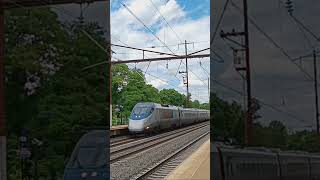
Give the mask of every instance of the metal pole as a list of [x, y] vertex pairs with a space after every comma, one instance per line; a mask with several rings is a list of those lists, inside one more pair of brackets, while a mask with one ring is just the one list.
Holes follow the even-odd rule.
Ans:
[[5, 86], [5, 82], [4, 61], [4, 11], [3, 0], [0, 0], [0, 179], [2, 180], [6, 180], [7, 178], [7, 157], [6, 152], [7, 154], [7, 147], [6, 149], [7, 144], [6, 139], [7, 141], [6, 134], [7, 134], [6, 129], [5, 113], [5, 109], [4, 105], [5, 105], [4, 101], [5, 101], [4, 97], [5, 89], [4, 91]]
[[318, 84], [317, 79], [317, 65], [316, 56], [316, 52], [314, 49], [313, 53], [314, 70], [314, 80], [315, 96], [316, 116], [317, 133], [318, 135], [319, 133], [319, 115], [318, 100], [318, 89], [317, 82]]
[[208, 78], [208, 99], [210, 99], [210, 78]]
[[248, 9], [247, 4], [247, 0], [243, 0], [244, 24], [245, 41], [245, 45], [246, 63], [246, 70], [247, 90], [247, 112], [247, 116], [245, 124], [245, 143], [246, 145], [250, 145], [251, 144], [252, 130], [252, 114], [251, 109], [252, 105], [251, 94], [251, 85], [250, 66], [250, 61], [249, 40], [248, 21], [248, 13], [247, 15]]
[[[186, 59], [184, 58], [192, 59], [199, 58], [210, 57], [210, 54], [202, 54], [198, 55], [190, 55], [184, 56], [186, 55], [174, 57], [168, 57], [150, 58], [138, 59], [134, 59], [119, 61], [111, 61], [112, 64], [118, 64], [135, 63], [145, 62], [162, 61], [166, 61], [180, 59]], [[88, 66], [83, 69], [86, 69], [90, 68], [103, 64], [111, 63], [108, 61], [104, 61], [102, 62]]]
[[[187, 59], [188, 59], [186, 56], [185, 62], [186, 60], [186, 75], [187, 83], [186, 81], [187, 91], [187, 98], [186, 107], [189, 107], [189, 97], [190, 99], [189, 94], [189, 90], [188, 75], [188, 65], [187, 61], [188, 63]], [[185, 39], [185, 55], [187, 56], [187, 42]]]

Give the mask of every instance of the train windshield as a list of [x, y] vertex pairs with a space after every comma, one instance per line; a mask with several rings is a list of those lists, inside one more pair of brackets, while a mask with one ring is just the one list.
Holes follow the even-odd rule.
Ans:
[[101, 167], [105, 166], [107, 161], [107, 156], [106, 158], [107, 151], [106, 147], [80, 147], [78, 150], [77, 154], [68, 166], [70, 168], [94, 168]]
[[151, 114], [152, 110], [152, 108], [150, 107], [135, 107], [133, 110], [132, 114], [135, 115], [136, 115]]

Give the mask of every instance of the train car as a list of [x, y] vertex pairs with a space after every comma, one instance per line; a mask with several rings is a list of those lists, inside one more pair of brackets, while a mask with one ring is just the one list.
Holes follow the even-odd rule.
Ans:
[[198, 120], [198, 111], [197, 109], [185, 108], [181, 108], [181, 118], [180, 116], [181, 120], [181, 123], [183, 126], [188, 125], [194, 123], [196, 123]]
[[213, 175], [214, 178], [218, 180], [271, 180], [280, 180], [280, 170], [278, 165], [277, 154], [271, 151], [261, 148], [256, 148], [238, 149], [234, 147], [230, 146], [226, 146], [218, 147], [213, 145], [213, 154], [213, 163], [213, 168], [217, 169], [212, 172], [216, 171]]
[[253, 179], [265, 180], [320, 180], [320, 154], [312, 154], [304, 152], [275, 150], [264, 148], [237, 148], [233, 146], [227, 146], [222, 143], [211, 143], [211, 160], [212, 164], [211, 168], [211, 177], [216, 180], [255, 180]]
[[307, 153], [303, 152], [292, 151], [288, 151], [286, 152], [280, 152], [279, 155], [279, 160], [282, 174], [281, 175], [283, 180], [310, 180], [310, 175], [311, 177], [310, 171], [311, 169], [309, 161], [309, 156]]
[[208, 110], [200, 110], [202, 109], [198, 110], [198, 119], [196, 119], [200, 122], [208, 120], [210, 120], [210, 111]]
[[310, 154], [309, 160], [310, 164], [310, 169], [311, 167], [310, 173], [311, 175], [310, 179], [313, 180], [320, 180], [320, 154]]
[[133, 109], [130, 116], [128, 128], [131, 133], [149, 132], [163, 130], [161, 129], [176, 128], [194, 123], [201, 122], [210, 119], [210, 114], [208, 110], [203, 110], [187, 108], [176, 107], [176, 106], [165, 105], [149, 102], [142, 102], [136, 104]]
[[89, 132], [82, 136], [76, 145], [72, 153], [64, 172], [64, 180], [78, 180], [82, 179], [99, 180], [103, 180], [108, 179], [110, 174], [109, 169], [107, 164], [109, 159], [107, 157], [107, 147], [110, 147], [107, 143], [107, 130], [94, 130]]
[[145, 102], [147, 103], [137, 103], [134, 107], [130, 116], [128, 128], [130, 132], [136, 132], [155, 131], [171, 127], [179, 127], [180, 125], [179, 112], [179, 108], [174, 106], [165, 105], [161, 105], [156, 103]]

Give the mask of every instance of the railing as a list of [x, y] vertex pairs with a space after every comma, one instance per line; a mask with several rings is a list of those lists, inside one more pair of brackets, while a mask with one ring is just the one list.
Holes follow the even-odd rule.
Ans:
[[125, 118], [120, 119], [122, 118], [113, 118], [112, 122], [112, 126], [123, 125], [128, 125], [128, 118], [124, 117]]

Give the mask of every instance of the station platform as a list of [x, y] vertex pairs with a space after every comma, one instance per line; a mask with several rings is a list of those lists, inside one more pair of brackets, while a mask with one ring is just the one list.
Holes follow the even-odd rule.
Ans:
[[129, 132], [128, 129], [128, 125], [119, 125], [117, 126], [112, 126], [110, 130], [110, 136], [123, 135], [128, 133]]
[[172, 172], [164, 179], [169, 180], [210, 180], [210, 140], [208, 140], [202, 145], [190, 156], [185, 160]]

